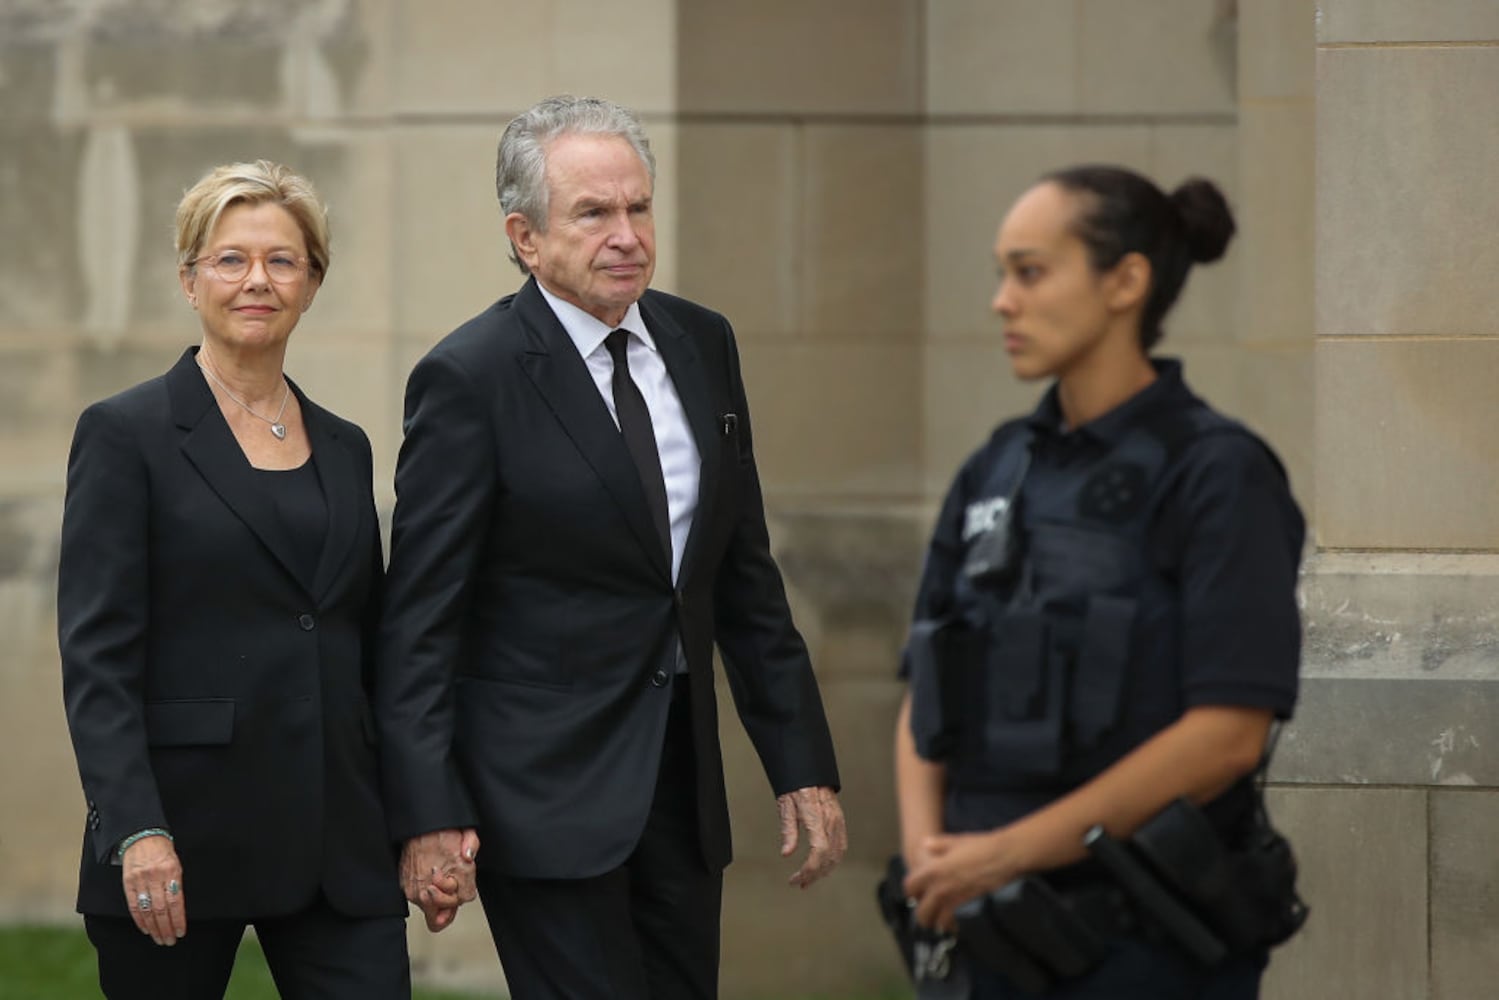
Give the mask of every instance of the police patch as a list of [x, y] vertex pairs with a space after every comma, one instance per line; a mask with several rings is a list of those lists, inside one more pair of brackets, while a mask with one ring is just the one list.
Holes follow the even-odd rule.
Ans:
[[1008, 497], [1000, 496], [976, 501], [965, 508], [965, 517], [961, 540], [966, 543], [973, 538], [987, 531], [997, 523], [1008, 505]]
[[1079, 503], [1081, 515], [1107, 523], [1123, 522], [1135, 514], [1146, 499], [1146, 470], [1140, 465], [1129, 462], [1119, 462], [1105, 465], [1094, 473], [1084, 485]]

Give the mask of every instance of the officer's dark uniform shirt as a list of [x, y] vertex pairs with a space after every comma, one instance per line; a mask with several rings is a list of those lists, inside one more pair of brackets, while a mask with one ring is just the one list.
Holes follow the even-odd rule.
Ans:
[[[1027, 721], [995, 743], [992, 717], [968, 723], [970, 752], [948, 759], [945, 827], [954, 831], [991, 829], [1031, 812], [1090, 779], [1196, 705], [1258, 707], [1288, 718], [1296, 701], [1301, 633], [1295, 590], [1305, 526], [1276, 457], [1253, 433], [1213, 412], [1185, 386], [1178, 361], [1155, 361], [1158, 379], [1114, 410], [1076, 429], [1065, 429], [1054, 386], [1030, 416], [1004, 424], [965, 462], [944, 502], [929, 549], [916, 602], [916, 620], [964, 619], [974, 626], [1016, 605], [1017, 588], [1031, 587], [1031, 576], [999, 594], [977, 590], [962, 573], [971, 548], [998, 517], [1020, 478], [1017, 506], [1024, 565], [1046, 575], [1113, 578], [1080, 600], [1039, 587], [1024, 603], [1048, 616], [1049, 643], [1061, 634], [1066, 655], [1043, 655], [1029, 686], [999, 709], [981, 693], [968, 699], [990, 714], [1013, 708], [1019, 716], [1049, 700], [1071, 706], [1047, 724]], [[1254, 802], [1247, 779], [1206, 809], [1227, 836], [1244, 823]], [[989, 655], [980, 673], [1014, 672], [1031, 653]], [[1084, 529], [1113, 524], [1115, 540]], [[1113, 567], [1122, 560], [1137, 567], [1127, 572]], [[1031, 458], [1022, 471], [1027, 440]]]

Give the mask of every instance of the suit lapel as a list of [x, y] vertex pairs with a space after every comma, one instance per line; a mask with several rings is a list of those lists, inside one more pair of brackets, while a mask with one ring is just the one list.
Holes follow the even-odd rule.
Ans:
[[663, 310], [657, 307], [648, 292], [640, 301], [641, 312], [660, 352], [687, 417], [700, 459], [698, 500], [682, 559], [679, 581], [685, 578], [700, 537], [711, 520], [713, 499], [716, 493], [712, 486], [717, 482], [721, 448], [718, 436], [718, 415], [713, 408], [707, 377], [701, 365], [697, 349], [691, 337]]
[[195, 349], [189, 349], [166, 376], [175, 424], [186, 431], [181, 446], [184, 455], [224, 503], [256, 536], [288, 573], [306, 587], [295, 570], [294, 547], [256, 481], [254, 472], [228, 425], [220, 413], [206, 382], [196, 368]]
[[622, 511], [633, 533], [653, 565], [670, 579], [670, 568], [649, 510], [640, 479], [621, 436], [582, 357], [531, 278], [516, 296], [512, 307], [521, 319], [530, 342], [519, 360], [525, 372], [571, 440], [602, 481], [607, 492]]
[[327, 527], [317, 568], [311, 586], [312, 597], [321, 601], [343, 566], [355, 541], [361, 512], [356, 463], [347, 443], [339, 435], [330, 414], [312, 402], [292, 383], [300, 402], [327, 508]]

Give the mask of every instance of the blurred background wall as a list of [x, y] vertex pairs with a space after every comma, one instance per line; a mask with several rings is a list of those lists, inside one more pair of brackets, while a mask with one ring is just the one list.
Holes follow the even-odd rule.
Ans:
[[[770, 792], [741, 733], [725, 728], [739, 854], [726, 888], [723, 987], [730, 998], [870, 988], [898, 977], [896, 958], [872, 910], [872, 886], [896, 842], [888, 745], [899, 689], [892, 679], [926, 534], [952, 471], [998, 419], [1030, 407], [1039, 390], [1010, 378], [991, 314], [993, 232], [1006, 206], [1042, 171], [1082, 160], [1125, 163], [1169, 186], [1197, 173], [1221, 183], [1242, 226], [1226, 260], [1193, 276], [1163, 344], [1203, 395], [1266, 434], [1285, 460], [1315, 532], [1304, 584], [1308, 638], [1302, 711], [1280, 744], [1271, 805], [1300, 850], [1313, 922], [1272, 962], [1270, 997], [1477, 998], [1499, 951], [1499, 755], [1488, 745], [1499, 733], [1499, 521], [1487, 503], [1499, 474], [1495, 413], [1499, 193], [1488, 174], [1499, 157], [1499, 5], [1482, 0], [758, 0], [535, 0], [0, 0], [0, 733], [0, 920], [68, 922], [83, 810], [60, 703], [53, 602], [62, 481], [71, 425], [84, 404], [166, 369], [198, 332], [175, 281], [170, 219], [180, 193], [214, 163], [270, 156], [310, 175], [330, 203], [335, 235], [330, 279], [294, 337], [287, 368], [316, 399], [365, 426], [376, 445], [378, 495], [388, 515], [404, 378], [414, 360], [449, 329], [520, 283], [506, 259], [492, 181], [494, 144], [508, 117], [551, 92], [600, 93], [641, 112], [658, 153], [658, 285], [727, 312], [740, 335], [776, 549], [816, 661], [840, 748], [853, 848], [838, 876], [806, 894], [786, 888]], [[477, 911], [436, 940], [413, 930], [414, 959], [428, 978], [495, 983], [496, 964]]]

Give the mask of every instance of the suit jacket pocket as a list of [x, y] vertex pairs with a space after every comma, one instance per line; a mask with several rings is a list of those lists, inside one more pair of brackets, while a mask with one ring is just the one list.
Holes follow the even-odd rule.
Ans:
[[148, 702], [145, 706], [145, 719], [148, 744], [153, 747], [223, 745], [230, 743], [233, 732], [235, 702], [231, 699], [185, 699], [179, 700]]
[[748, 449], [747, 443], [739, 428], [737, 415], [730, 413], [721, 416], [721, 436], [724, 446], [724, 452], [726, 460], [732, 458], [739, 464], [749, 464], [753, 458], [752, 452]]

